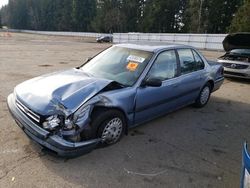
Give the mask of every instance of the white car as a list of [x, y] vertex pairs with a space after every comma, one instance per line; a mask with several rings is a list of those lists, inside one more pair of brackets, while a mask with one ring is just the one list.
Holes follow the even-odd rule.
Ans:
[[222, 56], [218, 58], [218, 62], [222, 64], [224, 68], [224, 75], [228, 77], [234, 77], [245, 78], [250, 79], [250, 33], [235, 33], [237, 34], [232, 34], [227, 36], [224, 40], [223, 42], [223, 46], [226, 52], [225, 55]]

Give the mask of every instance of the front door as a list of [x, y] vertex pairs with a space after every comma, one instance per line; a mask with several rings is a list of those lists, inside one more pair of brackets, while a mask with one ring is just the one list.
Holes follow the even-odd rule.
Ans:
[[147, 74], [146, 79], [151, 78], [156, 78], [161, 80], [163, 84], [159, 87], [142, 86], [137, 89], [136, 99], [135, 116], [135, 124], [137, 124], [168, 112], [174, 109], [179, 105], [176, 99], [180, 91], [177, 64], [177, 59], [176, 54], [174, 50], [169, 50], [163, 52], [159, 54], [151, 68]]

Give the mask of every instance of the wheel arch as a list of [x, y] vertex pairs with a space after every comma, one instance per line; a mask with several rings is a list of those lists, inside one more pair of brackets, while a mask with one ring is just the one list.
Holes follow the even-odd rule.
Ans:
[[92, 111], [90, 116], [92, 120], [93, 116], [97, 115], [97, 114], [102, 112], [103, 111], [112, 110], [116, 110], [118, 111], [123, 115], [126, 122], [125, 123], [125, 133], [127, 136], [128, 132], [128, 126], [129, 120], [126, 114], [123, 109], [119, 108], [120, 107], [106, 106], [94, 106], [92, 110]]
[[214, 81], [210, 79], [210, 80], [207, 81], [203, 87], [208, 83], [210, 84], [211, 88], [210, 88], [212, 93], [214, 86]]

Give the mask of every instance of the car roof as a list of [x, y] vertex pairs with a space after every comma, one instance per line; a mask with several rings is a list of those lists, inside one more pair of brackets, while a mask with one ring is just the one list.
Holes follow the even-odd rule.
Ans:
[[194, 48], [192, 47], [187, 45], [175, 44], [159, 43], [155, 43], [152, 42], [148, 43], [131, 43], [117, 44], [113, 46], [116, 46], [121, 47], [134, 49], [139, 50], [147, 51], [152, 52], [157, 52], [163, 50], [171, 49], [184, 48]]

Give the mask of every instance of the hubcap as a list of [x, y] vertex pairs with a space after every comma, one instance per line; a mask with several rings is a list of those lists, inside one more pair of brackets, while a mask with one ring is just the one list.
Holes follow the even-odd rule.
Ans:
[[200, 99], [201, 104], [204, 104], [208, 101], [210, 93], [210, 90], [208, 86], [207, 86], [202, 90], [201, 94]]
[[103, 142], [105, 142], [109, 144], [116, 142], [120, 137], [122, 133], [122, 127], [123, 129], [122, 121], [121, 119], [116, 117], [116, 118], [111, 119], [106, 125], [102, 133], [102, 136], [101, 137]]

